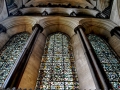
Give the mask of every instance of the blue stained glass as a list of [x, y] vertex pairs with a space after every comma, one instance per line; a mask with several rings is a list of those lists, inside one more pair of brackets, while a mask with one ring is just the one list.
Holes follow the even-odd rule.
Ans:
[[6, 79], [9, 74], [9, 73], [14, 65], [16, 60], [17, 60], [21, 52], [23, 47], [27, 41], [30, 35], [29, 33], [25, 32], [17, 34], [11, 38], [10, 39], [6, 44], [0, 51], [0, 86], [1, 88], [4, 83]]
[[70, 42], [68, 37], [61, 33], [56, 33], [52, 35], [51, 35], [47, 38], [46, 43], [44, 50], [44, 55], [42, 57], [41, 66], [40, 64], [39, 74], [37, 80], [36, 86], [35, 88], [39, 90], [79, 90], [79, 87], [78, 78], [76, 74], [76, 70], [75, 68], [73, 55], [72, 50], [72, 46], [71, 48]]
[[93, 34], [89, 34], [88, 37], [89, 40], [98, 58], [104, 70], [105, 71], [108, 78], [114, 89], [120, 89], [120, 65], [119, 61], [120, 61], [119, 57], [117, 57], [117, 56], [109, 46], [106, 42], [106, 41], [99, 37]]

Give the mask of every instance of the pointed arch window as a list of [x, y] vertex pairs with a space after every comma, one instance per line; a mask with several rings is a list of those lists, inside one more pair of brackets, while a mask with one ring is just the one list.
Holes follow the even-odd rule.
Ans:
[[109, 46], [106, 42], [106, 41], [101, 38], [98, 36], [93, 34], [89, 34], [88, 36], [88, 40], [89, 40], [98, 58], [99, 62], [100, 62], [102, 67], [103, 67], [104, 72], [105, 72], [107, 77], [111, 84], [114, 89], [120, 89], [120, 58], [118, 57], [117, 56]]
[[77, 74], [76, 73], [76, 69], [74, 63], [75, 62], [74, 59], [71, 44], [70, 45], [70, 40], [68, 36], [64, 34], [59, 32], [60, 33], [51, 34], [53, 35], [48, 36], [44, 50], [44, 54], [43, 54], [38, 76], [36, 86], [36, 90], [79, 90], [79, 86]]
[[0, 87], [2, 87], [2, 86], [6, 81], [9, 76], [9, 74], [14, 66], [17, 60], [20, 55], [20, 53], [21, 53], [23, 48], [27, 41], [30, 35], [30, 34], [26, 32], [23, 32], [15, 35], [11, 38], [10, 39], [6, 44], [7, 45], [4, 45], [2, 49], [0, 51]]

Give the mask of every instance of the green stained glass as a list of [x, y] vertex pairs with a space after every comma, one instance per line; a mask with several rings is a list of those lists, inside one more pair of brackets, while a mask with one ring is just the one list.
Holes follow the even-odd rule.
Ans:
[[97, 36], [93, 34], [89, 34], [88, 37], [89, 40], [98, 58], [107, 76], [114, 89], [120, 89], [120, 64], [119, 62], [120, 60], [115, 53], [111, 49], [105, 41], [106, 40], [104, 40]]
[[44, 50], [44, 55], [42, 57], [41, 66], [40, 64], [39, 74], [37, 80], [36, 86], [36, 90], [38, 89], [39, 90], [79, 90], [79, 85], [78, 78], [76, 74], [76, 70], [75, 68], [73, 55], [72, 50], [72, 48], [70, 44], [69, 38], [65, 35], [61, 33], [56, 33], [52, 35], [51, 35], [47, 38], [46, 43]]
[[12, 37], [0, 51], [0, 87], [3, 85], [6, 79], [9, 74], [9, 73], [14, 65], [20, 54], [30, 35], [29, 33], [25, 32], [18, 34]]

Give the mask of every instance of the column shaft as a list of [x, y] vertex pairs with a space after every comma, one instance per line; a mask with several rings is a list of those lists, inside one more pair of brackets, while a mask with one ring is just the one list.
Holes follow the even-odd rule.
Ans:
[[43, 29], [39, 24], [35, 24], [33, 28], [32, 29], [33, 31], [28, 40], [22, 51], [22, 52], [19, 58], [18, 57], [18, 61], [13, 69], [13, 72], [11, 72], [12, 74], [10, 76], [8, 83], [7, 82], [5, 86], [4, 84], [4, 88], [10, 87], [13, 88], [11, 87], [16, 87], [17, 88], [19, 84], [25, 69], [28, 62], [29, 58], [31, 54], [36, 40], [39, 33], [42, 33]]
[[[79, 26], [75, 28], [75, 33], [79, 35], [81, 43], [83, 47], [86, 57], [88, 61], [88, 62], [91, 72], [92, 75], [95, 83], [96, 85], [96, 89], [102, 89], [107, 90], [108, 88], [102, 75], [101, 71], [100, 71], [96, 61], [96, 59], [93, 53], [89, 43], [83, 31], [85, 29], [83, 27], [79, 25]], [[102, 85], [99, 85], [100, 84]]]
[[119, 39], [120, 37], [120, 27], [114, 27], [116, 28], [112, 29], [110, 33], [111, 33], [111, 36], [116, 35]]

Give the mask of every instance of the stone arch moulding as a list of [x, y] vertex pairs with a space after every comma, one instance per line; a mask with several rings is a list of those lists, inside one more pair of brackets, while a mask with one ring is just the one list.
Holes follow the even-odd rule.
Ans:
[[[74, 28], [79, 25], [79, 20], [81, 19], [73, 19], [61, 17], [53, 17], [48, 18], [43, 18], [38, 20], [40, 21], [36, 22], [41, 25], [44, 29], [42, 33], [40, 34], [39, 35], [36, 41], [35, 45], [33, 49], [33, 51], [29, 59], [29, 61], [27, 65], [24, 73], [20, 82], [19, 87], [20, 88], [30, 88], [34, 89], [35, 87], [36, 82], [40, 64], [40, 62], [42, 58], [43, 53], [46, 40], [46, 37], [50, 34], [54, 33], [55, 32], [62, 32], [70, 36], [71, 40], [71, 44], [73, 48], [74, 57], [75, 61], [76, 69], [77, 69], [77, 73], [79, 81], [80, 89], [96, 89], [95, 83], [92, 77], [92, 75], [88, 64], [86, 58], [84, 54], [83, 49], [79, 41], [79, 39], [78, 35], [74, 33]], [[29, 81], [31, 82], [26, 84], [24, 83], [29, 82]], [[92, 83], [89, 83], [90, 82]], [[89, 87], [86, 87], [87, 86]]]
[[[82, 25], [85, 29], [85, 34], [93, 33], [103, 37], [106, 39], [107, 39], [107, 41], [113, 49], [118, 55], [119, 57], [120, 55], [120, 51], [119, 47], [120, 43], [118, 42], [120, 42], [119, 38], [114, 35], [115, 36], [111, 36], [110, 32], [114, 27], [119, 26], [117, 24], [113, 23], [113, 22], [108, 20], [94, 19], [83, 19], [79, 22], [81, 26]], [[113, 44], [113, 42], [115, 43], [119, 43], [117, 44]]]
[[26, 32], [24, 31], [31, 33], [32, 33], [32, 27], [36, 22], [37, 21], [32, 21], [35, 19], [31, 20], [33, 19], [28, 18], [30, 19], [26, 18], [22, 17], [24, 18], [21, 17], [17, 18], [19, 17], [15, 17], [13, 18], [9, 18], [1, 22], [0, 23], [1, 24], [6, 28], [6, 32], [5, 33], [1, 32], [3, 33], [0, 33], [0, 43], [1, 43], [0, 47], [1, 49], [10, 38], [11, 37], [16, 34], [22, 32]]
[[1, 24], [7, 29], [6, 34], [10, 37], [15, 34], [19, 33], [20, 32], [26, 31], [30, 33], [32, 33], [32, 27], [36, 24], [37, 20], [38, 19], [34, 18], [30, 17], [30, 18], [26, 16], [27, 17], [13, 17], [3, 20], [5, 21], [0, 22], [0, 24]]
[[109, 38], [111, 37], [110, 32], [113, 28], [117, 26], [116, 24], [112, 22], [107, 20], [95, 19], [83, 19], [78, 23], [81, 25], [85, 28], [85, 33], [88, 34], [92, 32], [96, 34], [98, 34], [104, 37]]
[[7, 28], [8, 29], [15, 26], [22, 24], [25, 25], [23, 24], [28, 24], [32, 26], [34, 26], [36, 24], [37, 20], [37, 19], [33, 17], [23, 16], [25, 17], [18, 16], [20, 17], [13, 17], [6, 19], [1, 22], [0, 23], [1, 24]]
[[[65, 33], [70, 36], [71, 40], [71, 42], [73, 49], [74, 57], [76, 62], [75, 65], [76, 63], [77, 72], [79, 80], [79, 84], [81, 89], [91, 89], [89, 88], [95, 89], [96, 87], [94, 80], [92, 76], [92, 74], [89, 67], [87, 60], [86, 62], [86, 57], [84, 55], [83, 49], [80, 43], [79, 37], [76, 35], [74, 31], [75, 27], [79, 25], [79, 20], [82, 20], [80, 19], [76, 20], [78, 19], [63, 18], [55, 17], [57, 18], [53, 18], [51, 19], [49, 18], [44, 20], [40, 20], [40, 26], [41, 24], [44, 28], [43, 34], [47, 37], [50, 34], [55, 32], [59, 32], [57, 31]], [[91, 84], [90, 86], [87, 82], [91, 82]], [[87, 71], [83, 73], [84, 70], [85, 70]], [[85, 86], [88, 84], [88, 87]], [[87, 75], [85, 74], [86, 72], [87, 74]], [[84, 62], [84, 66], [83, 64]], [[83, 82], [84, 80], [85, 82]]]
[[44, 29], [43, 34], [46, 36], [52, 33], [59, 31], [67, 34], [71, 37], [75, 34], [74, 32], [74, 28], [79, 24], [79, 20], [71, 19], [72, 18], [67, 18], [61, 17], [63, 18], [59, 17], [52, 17], [50, 18], [44, 18], [40, 20], [39, 21], [38, 23], [42, 26], [43, 26]]

